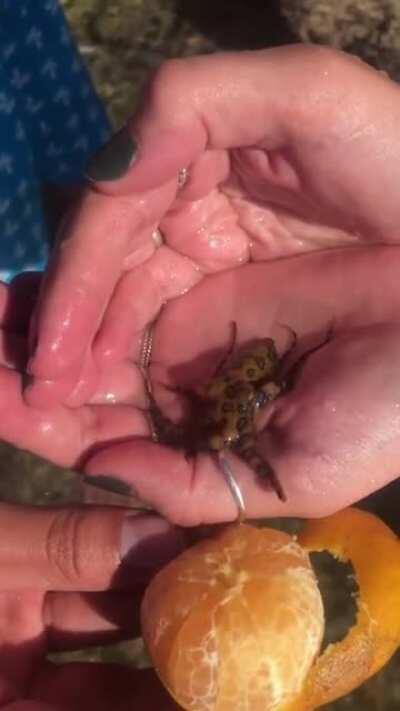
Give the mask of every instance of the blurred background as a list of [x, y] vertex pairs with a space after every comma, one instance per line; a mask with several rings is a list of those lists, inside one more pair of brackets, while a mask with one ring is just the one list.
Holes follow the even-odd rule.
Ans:
[[[135, 108], [146, 79], [165, 58], [226, 50], [252, 49], [300, 41], [327, 44], [355, 54], [387, 73], [396, 81], [400, 81], [400, 0], [246, 0], [102, 0], [61, 0], [81, 52], [115, 127], [120, 126]], [[341, 638], [354, 618], [355, 607], [353, 594], [356, 588], [350, 567], [340, 566], [326, 556], [319, 556], [315, 560], [324, 597], [329, 625], [326, 642]], [[55, 480], [56, 468], [28, 454], [3, 445], [0, 450], [0, 474], [14, 472], [10, 487], [15, 491], [19, 487], [21, 501], [43, 502], [40, 492], [48, 493]], [[400, 654], [386, 669], [352, 695], [326, 707], [330, 711], [393, 711], [400, 708]], [[365, 502], [365, 506], [375, 511], [400, 533], [400, 486], [395, 483]], [[111, 650], [94, 650], [84, 654], [87, 659], [104, 659], [142, 665], [148, 663], [139, 640], [115, 647]]]

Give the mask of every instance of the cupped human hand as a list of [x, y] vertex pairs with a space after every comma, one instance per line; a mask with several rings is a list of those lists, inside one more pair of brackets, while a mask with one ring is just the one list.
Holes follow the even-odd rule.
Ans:
[[[157, 72], [148, 89], [142, 108], [116, 140], [111, 170], [127, 168], [126, 174], [118, 180], [99, 180], [110, 176], [110, 148], [91, 168], [95, 181], [79, 206], [64, 225], [32, 329], [30, 372], [33, 380], [25, 393], [26, 402], [43, 408], [62, 401], [74, 406], [86, 402], [98, 388], [100, 378], [137, 346], [145, 326], [156, 316], [161, 306], [187, 292], [211, 274], [252, 262], [264, 262], [334, 247], [397, 243], [400, 208], [397, 192], [400, 170], [398, 135], [400, 91], [384, 74], [377, 72], [353, 57], [322, 47], [290, 46], [257, 52], [227, 53], [168, 62]], [[186, 183], [179, 187], [179, 172], [188, 169]], [[164, 243], [159, 248], [156, 230], [160, 229]], [[137, 142], [136, 159], [132, 152], [132, 135]]]
[[[400, 94], [395, 83], [355, 59], [325, 48], [292, 47], [253, 53], [219, 55], [168, 63], [154, 78], [142, 111], [129, 126], [139, 142], [138, 158], [121, 180], [95, 183], [66, 228], [43, 288], [32, 332], [36, 335], [36, 349], [29, 366], [32, 380], [23, 397], [47, 423], [58, 410], [74, 420], [76, 448], [91, 453], [85, 469], [90, 473], [113, 473], [136, 487], [137, 493], [172, 520], [185, 524], [231, 520], [237, 513], [229, 490], [211, 457], [202, 454], [190, 462], [179, 452], [146, 441], [143, 386], [137, 366], [143, 331], [164, 305], [155, 329], [153, 380], [178, 385], [210, 375], [216, 348], [221, 355], [229, 339], [229, 321], [237, 321], [240, 344], [272, 334], [283, 351], [285, 325], [298, 333], [297, 356], [309, 345], [321, 343], [332, 329], [331, 339], [305, 362], [293, 389], [265, 411], [265, 426], [260, 422], [259, 446], [284, 486], [288, 501], [284, 504], [236, 458], [233, 467], [244, 494], [247, 515], [323, 515], [350, 504], [395, 478], [398, 472], [398, 413], [396, 364], [398, 360], [398, 229], [400, 209], [396, 191], [400, 168], [397, 134]], [[188, 177], [183, 186], [178, 185], [178, 172], [188, 166]], [[164, 240], [160, 247], [152, 237], [159, 227]], [[51, 428], [40, 427], [40, 436], [50, 439]], [[159, 393], [167, 412], [171, 404]]]
[[64, 651], [72, 651], [95, 645], [104, 645], [139, 635], [139, 606], [144, 587], [156, 570], [182, 550], [183, 540], [178, 531], [156, 516], [136, 516], [122, 509], [72, 508], [46, 510], [25, 507], [21, 508], [0, 504], [0, 708], [6, 711], [77, 711], [81, 709], [101, 711], [137, 709], [152, 711], [173, 711], [176, 707], [168, 697], [152, 670], [141, 671], [125, 666], [85, 661], [69, 663], [49, 659], [49, 654]]
[[[267, 335], [274, 338], [281, 354], [288, 348], [291, 330], [297, 333], [298, 344], [292, 355], [293, 363], [308, 349], [321, 344], [302, 364], [289, 391], [265, 408], [258, 421], [258, 450], [272, 466], [285, 491], [288, 500], [282, 503], [270, 486], [232, 454], [227, 453], [244, 497], [248, 517], [285, 515], [312, 516], [327, 515], [362, 498], [397, 477], [400, 452], [399, 428], [398, 367], [400, 341], [398, 272], [400, 265], [400, 247], [373, 246], [322, 251], [287, 259], [248, 265], [210, 277], [164, 309], [155, 329], [151, 373], [156, 398], [166, 415], [179, 416], [183, 398], [173, 390], [193, 387], [210, 377], [230, 344], [230, 322], [236, 321], [238, 333], [237, 348], [244, 348]], [[172, 521], [185, 525], [233, 520], [238, 514], [230, 491], [213, 457], [204, 452], [187, 459], [183, 448], [179, 450], [151, 442], [140, 370], [130, 358], [109, 371], [110, 382], [94, 394], [94, 402], [73, 409], [62, 404], [47, 411], [27, 406], [20, 394], [21, 382], [17, 370], [6, 366], [0, 370], [2, 399], [1, 437], [64, 465], [84, 464], [87, 475], [112, 475], [129, 484], [138, 496]], [[110, 388], [119, 393], [120, 401], [108, 403]]]
[[[272, 488], [232, 453], [226, 452], [242, 492], [248, 517], [291, 516], [313, 517], [330, 514], [365, 497], [398, 476], [400, 460], [400, 379], [398, 365], [400, 355], [399, 290], [400, 247], [372, 246], [316, 252], [293, 258], [249, 265], [207, 278], [182, 299], [177, 299], [164, 309], [154, 331], [153, 364], [150, 371], [155, 397], [165, 414], [178, 418], [184, 405], [179, 389], [187, 390], [209, 379], [229, 347], [231, 321], [237, 324], [237, 349], [246, 349], [264, 337], [272, 335], [282, 355], [292, 342], [291, 330], [297, 334], [297, 345], [287, 365], [296, 364], [290, 389], [259, 413], [256, 424], [258, 430], [257, 447], [278, 476], [288, 500], [281, 502]], [[185, 525], [232, 520], [237, 514], [235, 503], [215, 459], [204, 451], [189, 459], [182, 450], [160, 445], [143, 438], [114, 444], [94, 454], [86, 466], [91, 474], [110, 472], [133, 485], [138, 495], [152, 504], [170, 519]], [[301, 354], [316, 347], [314, 351], [301, 363]]]

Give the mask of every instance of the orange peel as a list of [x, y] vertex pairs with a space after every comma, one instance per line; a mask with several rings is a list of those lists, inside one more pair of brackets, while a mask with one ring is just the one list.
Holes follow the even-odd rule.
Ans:
[[382, 668], [400, 646], [400, 540], [376, 515], [353, 508], [349, 508], [327, 518], [308, 522], [299, 538], [299, 542], [309, 553], [326, 550], [342, 562], [352, 561], [359, 589], [357, 600], [357, 621], [342, 641], [327, 647], [311, 669], [300, 697], [289, 711], [308, 711], [346, 695]]
[[[191, 711], [309, 711], [348, 693], [383, 666], [400, 644], [400, 543], [394, 533], [375, 516], [355, 509], [348, 509], [328, 518], [309, 522], [297, 541], [281, 531], [244, 525], [228, 525], [212, 537], [190, 548], [156, 575], [147, 590], [142, 604], [142, 631], [157, 673], [179, 705]], [[353, 563], [359, 586], [357, 623], [342, 641], [329, 647], [318, 657], [324, 629], [322, 601], [308, 552], [327, 550], [339, 559]]]

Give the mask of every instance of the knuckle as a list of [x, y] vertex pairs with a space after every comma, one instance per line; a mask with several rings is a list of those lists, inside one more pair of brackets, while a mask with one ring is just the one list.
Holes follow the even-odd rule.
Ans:
[[157, 111], [162, 110], [165, 106], [169, 111], [171, 104], [171, 99], [175, 108], [188, 94], [188, 90], [190, 86], [190, 80], [192, 63], [190, 59], [185, 59], [173, 58], [163, 62], [154, 73], [148, 88], [148, 96], [150, 103]]
[[51, 572], [57, 580], [72, 586], [81, 580], [91, 562], [85, 554], [84, 537], [84, 513], [78, 510], [58, 511], [52, 521], [48, 530], [45, 544], [46, 558]]
[[323, 73], [329, 69], [333, 70], [340, 65], [352, 63], [353, 59], [351, 56], [336, 48], [325, 45], [309, 44], [305, 44], [303, 45], [296, 45], [299, 59], [301, 57], [311, 63]]

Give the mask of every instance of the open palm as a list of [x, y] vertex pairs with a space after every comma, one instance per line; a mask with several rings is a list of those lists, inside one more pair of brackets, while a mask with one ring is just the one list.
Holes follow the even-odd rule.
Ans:
[[[137, 362], [144, 330], [164, 306], [155, 334], [154, 378], [163, 381], [195, 380], [210, 374], [211, 367], [203, 371], [205, 353], [214, 361], [216, 348], [221, 354], [229, 338], [229, 321], [237, 320], [240, 343], [271, 334], [284, 349], [284, 325], [299, 333], [299, 351], [323, 339], [333, 324], [333, 339], [307, 361], [294, 389], [265, 413], [269, 424], [260, 434], [260, 446], [283, 482], [289, 498], [285, 506], [259, 484], [252, 472], [235, 461], [250, 516], [273, 514], [320, 515], [354, 501], [397, 475], [397, 421], [396, 384], [398, 289], [397, 280], [400, 160], [397, 136], [400, 96], [398, 86], [355, 59], [323, 48], [291, 47], [252, 53], [219, 55], [167, 63], [153, 81], [144, 108], [132, 123], [140, 148], [136, 162], [125, 177], [115, 183], [97, 183], [85, 197], [64, 234], [43, 289], [35, 324], [37, 347], [29, 368], [34, 380], [25, 393], [26, 402], [42, 407], [46, 418], [60, 402], [75, 409], [74, 420], [95, 442], [115, 440], [113, 445], [96, 452], [82, 436], [78, 445], [92, 452], [87, 471], [118, 474], [134, 483], [139, 493], [175, 520], [187, 523], [232, 519], [236, 512], [225, 483], [207, 456], [199, 455], [194, 467], [183, 455], [142, 440], [148, 429], [142, 410], [145, 400]], [[189, 165], [189, 177], [183, 187], [176, 186], [178, 170]], [[164, 242], [158, 249], [150, 236], [159, 226]]]

